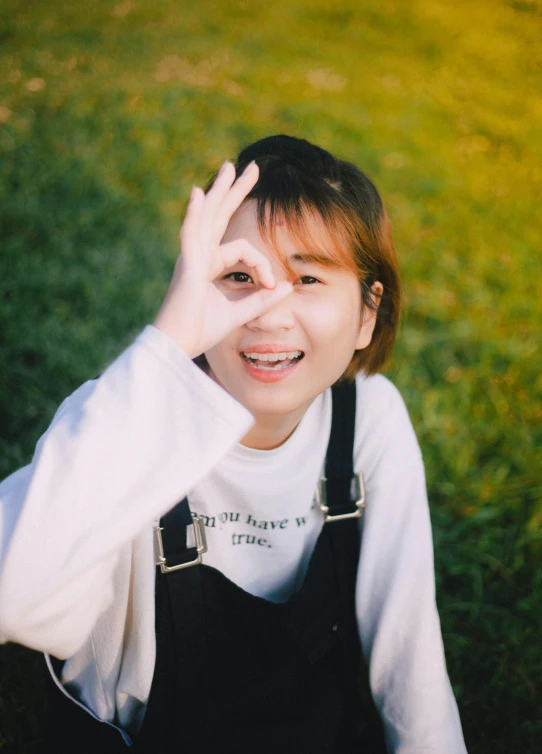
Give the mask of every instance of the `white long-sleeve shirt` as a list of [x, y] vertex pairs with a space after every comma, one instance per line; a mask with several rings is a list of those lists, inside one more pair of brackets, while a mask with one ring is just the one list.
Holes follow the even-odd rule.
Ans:
[[[324, 518], [314, 503], [314, 492], [323, 469], [331, 422], [331, 395], [328, 389], [314, 401], [289, 439], [275, 450], [259, 451], [238, 444], [253, 423], [251, 414], [193, 364], [167, 337], [151, 326], [96, 380], [85, 384], [64, 402], [38, 445], [32, 463], [11, 475], [0, 486], [0, 642], [11, 640], [65, 659], [62, 680], [74, 697], [102, 721], [117, 721], [127, 740], [142, 724], [155, 663], [153, 523], [188, 493], [191, 510], [204, 516], [209, 549], [203, 558], [247, 591], [273, 601], [284, 601], [300, 585]], [[356, 607], [361, 642], [369, 667], [372, 692], [383, 719], [389, 751], [398, 754], [463, 754], [465, 750], [457, 709], [446, 671], [439, 621], [435, 603], [432, 541], [421, 453], [399, 392], [383, 376], [358, 377], [354, 467], [365, 476], [367, 499], [356, 591]]]

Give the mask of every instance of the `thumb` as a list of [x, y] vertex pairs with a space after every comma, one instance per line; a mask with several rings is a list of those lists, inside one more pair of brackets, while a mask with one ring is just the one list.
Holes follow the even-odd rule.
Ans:
[[234, 306], [236, 326], [240, 326], [259, 316], [271, 308], [280, 301], [288, 296], [293, 290], [292, 284], [286, 281], [282, 281], [276, 285], [274, 289], [267, 289], [263, 288], [236, 302]]

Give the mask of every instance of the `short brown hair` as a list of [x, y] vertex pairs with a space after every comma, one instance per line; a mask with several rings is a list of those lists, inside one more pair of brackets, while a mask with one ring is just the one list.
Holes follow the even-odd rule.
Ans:
[[[256, 200], [258, 221], [262, 235], [274, 244], [274, 226], [277, 219], [283, 219], [292, 237], [307, 249], [311, 249], [310, 218], [320, 217], [331, 239], [333, 248], [329, 252], [333, 264], [356, 273], [361, 283], [363, 305], [378, 311], [371, 344], [355, 353], [342, 378], [353, 379], [359, 370], [371, 375], [380, 370], [391, 355], [398, 325], [401, 300], [401, 291], [398, 264], [387, 213], [378, 191], [366, 175], [352, 163], [337, 159], [328, 152], [305, 140], [283, 135], [278, 135], [262, 139], [244, 148], [234, 162], [238, 176], [253, 159], [259, 165], [259, 180], [247, 198]], [[378, 303], [371, 287], [377, 280], [383, 285], [383, 293]]]

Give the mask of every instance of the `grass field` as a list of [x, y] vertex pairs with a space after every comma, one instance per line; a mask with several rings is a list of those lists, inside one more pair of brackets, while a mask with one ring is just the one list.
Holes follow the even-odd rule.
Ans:
[[[542, 19], [541, 3], [528, 0], [385, 0], [302, 0], [177, 3], [167, 0], [76, 3], [42, 0], [38, 3], [3, 0], [0, 31], [1, 268], [0, 281], [0, 477], [26, 462], [58, 403], [82, 381], [97, 374], [156, 313], [175, 259], [180, 214], [192, 183], [203, 184], [208, 174], [250, 140], [279, 132], [305, 137], [359, 164], [375, 180], [388, 204], [404, 274], [407, 310], [390, 375], [406, 398], [424, 453], [433, 518], [439, 603], [449, 669], [471, 754], [536, 753], [542, 739], [540, 704], [542, 669], [542, 515], [540, 367], [541, 236], [540, 219], [542, 128], [540, 46]], [[41, 660], [28, 650], [8, 645], [0, 654], [0, 752], [33, 753], [39, 741], [38, 715], [42, 704]]]

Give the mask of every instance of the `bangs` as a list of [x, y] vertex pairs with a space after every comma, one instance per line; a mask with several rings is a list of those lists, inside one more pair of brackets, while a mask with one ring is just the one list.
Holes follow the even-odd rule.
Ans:
[[359, 277], [365, 277], [367, 270], [360, 269], [359, 257], [354, 250], [356, 243], [356, 228], [351, 219], [351, 211], [340, 192], [339, 186], [322, 179], [317, 180], [296, 170], [286, 170], [282, 164], [281, 171], [261, 170], [261, 178], [247, 198], [257, 201], [257, 218], [261, 236], [274, 250], [287, 272], [293, 276], [293, 270], [289, 260], [277, 241], [277, 227], [284, 224], [296, 247], [298, 260], [352, 272]]
[[335, 217], [330, 213], [325, 217], [309, 205], [273, 207], [263, 201], [259, 201], [257, 213], [258, 223], [262, 237], [273, 249], [287, 272], [292, 275], [294, 274], [289, 258], [277, 241], [277, 227], [284, 225], [293, 242], [297, 252], [294, 258], [298, 261], [349, 271], [357, 275], [358, 271], [350, 249], [346, 235]]

